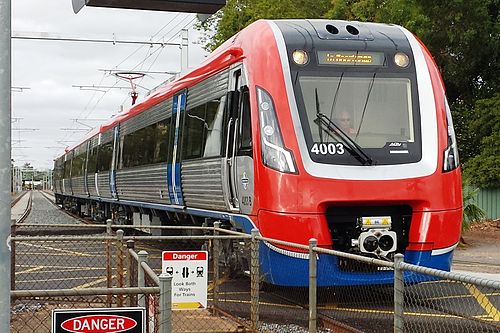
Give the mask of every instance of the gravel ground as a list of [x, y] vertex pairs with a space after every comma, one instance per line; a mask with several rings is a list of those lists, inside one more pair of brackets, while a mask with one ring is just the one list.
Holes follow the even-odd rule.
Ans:
[[105, 232], [105, 228], [63, 228], [51, 228], [43, 227], [43, 231], [33, 226], [27, 227], [23, 227], [23, 224], [52, 224], [56, 225], [75, 224], [84, 224], [70, 216], [56, 206], [39, 191], [34, 191], [32, 197], [32, 206], [30, 214], [23, 223], [18, 226], [18, 235], [26, 234], [39, 235], [78, 235], [101, 234]]
[[47, 199], [38, 191], [34, 191], [32, 198], [32, 208], [31, 212], [27, 218], [24, 223], [31, 224], [47, 223], [54, 224], [73, 224], [77, 223], [73, 218], [69, 216], [64, 212], [57, 208]]

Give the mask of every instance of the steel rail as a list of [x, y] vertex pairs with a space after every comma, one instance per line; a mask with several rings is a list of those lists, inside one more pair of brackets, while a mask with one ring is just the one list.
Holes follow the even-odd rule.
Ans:
[[31, 192], [30, 190], [29, 195], [28, 203], [24, 212], [21, 216], [20, 218], [15, 221], [15, 225], [22, 223], [29, 215], [31, 211], [32, 205], [32, 190]]

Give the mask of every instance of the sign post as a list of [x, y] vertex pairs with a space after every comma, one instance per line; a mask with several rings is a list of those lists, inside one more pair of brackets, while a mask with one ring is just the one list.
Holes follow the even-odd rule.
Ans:
[[15, 277], [10, 277], [10, 264], [11, 253], [9, 252], [8, 243], [11, 226], [11, 209], [10, 205], [11, 201], [11, 132], [11, 0], [0, 0], [0, 332], [10, 332], [10, 315], [11, 311], [10, 296], [10, 279]]
[[172, 277], [172, 310], [183, 310], [206, 309], [207, 305], [208, 264], [208, 255], [207, 251], [164, 251], [162, 254], [162, 274]]

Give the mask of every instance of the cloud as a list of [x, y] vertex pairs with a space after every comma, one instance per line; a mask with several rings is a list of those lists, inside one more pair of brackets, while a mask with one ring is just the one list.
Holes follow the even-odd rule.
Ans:
[[[53, 158], [62, 154], [66, 145], [72, 145], [86, 133], [82, 131], [71, 132], [63, 129], [86, 129], [85, 125], [96, 126], [100, 122], [92, 120], [75, 122], [75, 118], [107, 119], [120, 110], [122, 104], [127, 109], [130, 103], [129, 90], [105, 89], [98, 91], [80, 90], [72, 85], [96, 85], [129, 87], [129, 83], [97, 70], [114, 68], [159, 71], [180, 71], [180, 49], [176, 46], [154, 47], [127, 44], [36, 41], [12, 39], [12, 78], [13, 86], [30, 87], [25, 92], [12, 94], [12, 117], [21, 119], [13, 124], [13, 158], [22, 164], [26, 161], [39, 168], [51, 168]], [[64, 37], [75, 36], [82, 38], [105, 39], [148, 40], [161, 38], [166, 41], [173, 37], [173, 41], [180, 41], [177, 33], [181, 27], [195, 18], [192, 14], [85, 7], [75, 16], [69, 0], [40, 1], [36, 0], [17, 0], [12, 2], [12, 30], [26, 35], [39, 34], [43, 32]], [[191, 68], [202, 61], [206, 55], [199, 44], [190, 44], [189, 59]], [[146, 76], [139, 85], [152, 89], [169, 77], [165, 75], [156, 74]], [[190, 42], [200, 38], [197, 31], [190, 29]], [[16, 131], [16, 128], [33, 128], [37, 131]], [[146, 90], [139, 88], [140, 98], [145, 97]], [[16, 148], [20, 146], [32, 148]]]

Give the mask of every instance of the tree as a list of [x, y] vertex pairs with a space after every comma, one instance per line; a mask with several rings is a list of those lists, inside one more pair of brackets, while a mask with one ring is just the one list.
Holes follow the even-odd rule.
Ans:
[[477, 155], [469, 160], [465, 165], [464, 171], [464, 175], [473, 185], [484, 188], [489, 188], [500, 187], [500, 93], [496, 93], [492, 98], [479, 100], [475, 104], [469, 114], [471, 115], [470, 122], [471, 141], [469, 146], [476, 147]]
[[[316, 18], [324, 16], [329, 7], [330, 0], [283, 0], [279, 1], [261, 0], [228, 0], [224, 8], [204, 23], [199, 23], [199, 29], [205, 31], [205, 48], [211, 51], [235, 34], [253, 22], [260, 19], [311, 18]], [[215, 31], [211, 37], [211, 31]]]

